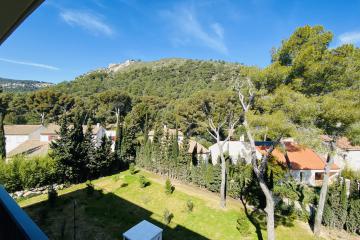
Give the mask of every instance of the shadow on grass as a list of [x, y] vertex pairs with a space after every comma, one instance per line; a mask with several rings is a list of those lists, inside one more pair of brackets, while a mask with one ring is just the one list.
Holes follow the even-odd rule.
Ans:
[[188, 239], [195, 240], [203, 240], [209, 239], [180, 225], [176, 225], [172, 222], [169, 226], [152, 218], [153, 212], [147, 210], [112, 193], [105, 193], [101, 190], [95, 190], [91, 193], [85, 189], [81, 189], [58, 197], [56, 201], [55, 206], [51, 207], [48, 201], [41, 202], [24, 208], [24, 209], [47, 235], [51, 239], [85, 239], [89, 240], [94, 239], [122, 239], [122, 233], [123, 233], [144, 219], [152, 223], [163, 229], [163, 239], [180, 240]]
[[[262, 232], [260, 231], [265, 230], [266, 230], [266, 213], [262, 210], [258, 209], [252, 210], [252, 208], [249, 212], [249, 209], [245, 201], [241, 198], [241, 202], [244, 208], [245, 213], [248, 219], [253, 225], [255, 227], [257, 236], [259, 240], [263, 240]], [[292, 210], [294, 209], [289, 206], [283, 205], [283, 207], [278, 207], [275, 211], [275, 228], [278, 226], [282, 225], [283, 226], [290, 227], [294, 226], [294, 223], [293, 223], [296, 218], [293, 213]]]

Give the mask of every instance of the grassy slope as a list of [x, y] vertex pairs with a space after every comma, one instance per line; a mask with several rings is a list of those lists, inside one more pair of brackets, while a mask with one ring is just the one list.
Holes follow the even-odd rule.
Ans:
[[[163, 179], [153, 174], [142, 172], [141, 174], [148, 176], [152, 181], [151, 185], [143, 189], [139, 188], [138, 175], [132, 176], [127, 171], [114, 176], [102, 178], [93, 182], [97, 189], [102, 189], [102, 193], [98, 190], [91, 196], [87, 195], [83, 184], [76, 185], [59, 192], [60, 196], [56, 207], [50, 207], [45, 200], [47, 196], [38, 196], [18, 202], [52, 239], [60, 239], [62, 234], [67, 239], [72, 238], [73, 232], [73, 202], [75, 198], [77, 203], [76, 218], [77, 234], [79, 239], [120, 239], [121, 233], [143, 219], [147, 219], [165, 229], [164, 234], [165, 239], [220, 239], [224, 240], [231, 239], [257, 239], [256, 229], [251, 225], [251, 234], [246, 237], [240, 234], [236, 229], [236, 220], [239, 215], [245, 213], [237, 201], [233, 200], [228, 201], [228, 210], [223, 210], [218, 207], [218, 196], [190, 186], [177, 184], [175, 192], [170, 196], [164, 194]], [[313, 239], [306, 225], [296, 222], [292, 228], [280, 226], [276, 229], [278, 239]], [[175, 215], [169, 227], [163, 224], [162, 215], [165, 208], [169, 210]], [[186, 202], [189, 198], [193, 201], [195, 206], [192, 213], [186, 212]], [[266, 233], [262, 230], [264, 239]]]

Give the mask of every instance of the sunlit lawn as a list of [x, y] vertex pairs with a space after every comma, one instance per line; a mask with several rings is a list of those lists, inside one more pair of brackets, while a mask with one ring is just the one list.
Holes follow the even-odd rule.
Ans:
[[[127, 171], [116, 175], [92, 181], [97, 190], [91, 195], [87, 194], [84, 184], [75, 185], [67, 189], [59, 191], [59, 200], [53, 208], [46, 200], [46, 196], [38, 196], [18, 202], [36, 221], [51, 239], [73, 239], [74, 231], [74, 201], [76, 201], [75, 212], [75, 232], [78, 239], [120, 239], [123, 232], [142, 220], [146, 219], [164, 229], [164, 239], [217, 239], [221, 240], [244, 239], [257, 239], [256, 228], [250, 223], [249, 234], [240, 233], [236, 228], [236, 219], [241, 215], [247, 219], [243, 209], [229, 202], [227, 210], [223, 210], [213, 204], [218, 198], [214, 195], [194, 194], [190, 195], [181, 191], [181, 187], [177, 188], [172, 195], [165, 194], [163, 185], [159, 179], [152, 179], [150, 185], [145, 188], [139, 188], [138, 177], [142, 174], [151, 178], [155, 175], [143, 172], [132, 175]], [[278, 226], [276, 230], [278, 239], [313, 239], [306, 225], [295, 222], [293, 227]], [[166, 208], [175, 215], [167, 227], [163, 220], [163, 213]], [[187, 212], [186, 203], [189, 199], [195, 204], [192, 212]], [[265, 239], [267, 234], [262, 229], [262, 234]], [[191, 191], [198, 191], [195, 187]]]

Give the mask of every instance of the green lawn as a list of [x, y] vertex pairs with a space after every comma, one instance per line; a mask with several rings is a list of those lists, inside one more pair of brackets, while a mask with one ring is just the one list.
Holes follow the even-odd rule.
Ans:
[[[91, 196], [87, 192], [84, 184], [75, 185], [69, 188], [59, 191], [59, 198], [55, 206], [50, 206], [46, 200], [47, 196], [39, 196], [28, 199], [22, 200], [19, 203], [39, 225], [51, 239], [73, 239], [74, 231], [74, 202], [76, 202], [75, 209], [75, 232], [78, 239], [120, 239], [123, 232], [142, 220], [146, 219], [164, 229], [164, 239], [178, 240], [193, 239], [217, 239], [222, 240], [245, 239], [258, 239], [260, 235], [265, 239], [267, 234], [263, 229], [259, 232], [249, 220], [250, 229], [248, 234], [240, 233], [236, 228], [236, 219], [241, 215], [247, 220], [243, 207], [239, 202], [232, 199], [228, 201], [227, 210], [219, 209], [217, 195], [186, 185], [176, 184], [176, 188], [173, 194], [169, 196], [164, 193], [163, 179], [153, 174], [143, 172], [132, 175], [127, 171], [116, 175], [99, 179], [92, 182], [96, 186], [96, 190]], [[313, 239], [310, 231], [305, 223], [294, 222], [291, 227], [280, 226], [276, 227], [277, 239]], [[138, 177], [140, 173], [146, 176], [152, 181], [149, 187], [139, 188]], [[163, 223], [163, 213], [166, 208], [173, 213], [174, 217], [168, 226]], [[194, 210], [190, 214], [186, 209], [186, 203], [189, 199], [194, 203]]]

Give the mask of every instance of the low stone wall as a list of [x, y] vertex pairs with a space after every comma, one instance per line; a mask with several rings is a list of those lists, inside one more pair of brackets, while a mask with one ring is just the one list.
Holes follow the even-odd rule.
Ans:
[[[17, 191], [13, 193], [10, 193], [10, 196], [15, 199], [22, 198], [26, 198], [35, 196], [43, 194], [47, 194], [47, 193], [50, 186], [51, 185], [46, 186], [30, 189], [25, 190]], [[52, 185], [55, 190], [60, 190], [65, 188], [65, 184], [54, 184]]]

